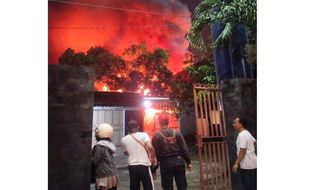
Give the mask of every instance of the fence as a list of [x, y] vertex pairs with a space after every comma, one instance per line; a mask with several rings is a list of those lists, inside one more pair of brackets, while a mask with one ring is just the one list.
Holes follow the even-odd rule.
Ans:
[[221, 92], [218, 87], [212, 86], [208, 86], [201, 84], [194, 84], [193, 92], [194, 94], [194, 99], [196, 123], [197, 132], [196, 139], [198, 151], [200, 174], [200, 182], [201, 190], [231, 190], [230, 166], [229, 165], [228, 151], [226, 139], [226, 127]]

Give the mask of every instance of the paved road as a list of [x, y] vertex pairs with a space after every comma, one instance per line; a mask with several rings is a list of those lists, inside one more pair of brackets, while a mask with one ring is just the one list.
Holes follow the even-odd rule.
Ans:
[[[199, 174], [198, 161], [197, 157], [192, 157], [193, 171], [194, 172], [188, 172], [186, 173], [188, 185], [188, 190], [199, 190]], [[118, 187], [118, 190], [129, 190], [129, 177], [128, 170], [125, 166], [125, 168], [119, 168], [118, 171], [119, 176], [120, 180], [120, 183]], [[154, 181], [156, 190], [162, 190], [160, 182], [161, 181], [159, 173], [160, 172], [158, 169], [157, 174], [157, 179]], [[91, 190], [95, 190], [94, 185], [92, 185], [91, 188]], [[173, 189], [176, 189], [176, 185], [175, 188]], [[143, 190], [143, 188], [140, 189]]]

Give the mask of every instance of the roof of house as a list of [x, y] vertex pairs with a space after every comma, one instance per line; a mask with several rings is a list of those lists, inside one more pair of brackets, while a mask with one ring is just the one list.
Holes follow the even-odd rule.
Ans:
[[129, 93], [109, 92], [95, 92], [94, 97], [94, 106], [111, 106], [115, 107], [119, 106], [126, 107], [142, 107], [143, 105], [143, 96], [142, 96], [138, 93]]

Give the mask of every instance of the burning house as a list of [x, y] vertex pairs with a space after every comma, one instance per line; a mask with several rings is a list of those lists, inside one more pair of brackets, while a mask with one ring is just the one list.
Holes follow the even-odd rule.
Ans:
[[[156, 97], [149, 97], [143, 96], [138, 93], [129, 93], [107, 92], [95, 92], [94, 98], [93, 117], [93, 123], [92, 146], [95, 144], [96, 140], [95, 141], [94, 131], [96, 127], [99, 123], [105, 122], [111, 124], [114, 128], [114, 133], [112, 139], [117, 148], [117, 152], [116, 156], [122, 156], [121, 143], [121, 139], [129, 133], [126, 129], [126, 125], [131, 119], [137, 120], [140, 125], [140, 131], [143, 131], [149, 134], [150, 137], [152, 137], [154, 133], [160, 129], [160, 127], [157, 120], [158, 116], [161, 112], [167, 112], [170, 116], [170, 127], [179, 130], [179, 120], [176, 118], [175, 111], [176, 102], [169, 99], [170, 98]], [[121, 159], [119, 159], [117, 165], [122, 165], [127, 164]]]

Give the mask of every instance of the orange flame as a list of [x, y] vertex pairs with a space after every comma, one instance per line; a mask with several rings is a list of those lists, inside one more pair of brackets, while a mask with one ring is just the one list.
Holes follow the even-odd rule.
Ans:
[[[92, 46], [103, 46], [113, 54], [122, 55], [124, 49], [133, 44], [137, 44], [145, 42], [150, 51], [159, 47], [167, 50], [171, 56], [170, 57], [168, 67], [174, 72], [182, 71], [184, 54], [188, 53], [189, 44], [185, 37], [190, 27], [191, 20], [190, 16], [191, 14], [187, 6], [179, 0], [168, 1], [166, 0], [147, 0], [125, 1], [105, 0], [104, 5], [108, 6], [115, 7], [139, 10], [147, 12], [155, 12], [164, 13], [164, 15], [157, 15], [145, 13], [136, 13], [125, 11], [116, 11], [112, 9], [104, 9], [86, 6], [80, 6], [54, 2], [49, 1], [48, 14], [49, 35], [48, 36], [48, 61], [51, 65], [57, 63], [59, 56], [69, 47], [73, 49], [77, 52], [81, 51], [85, 52]], [[93, 0], [84, 0], [85, 3], [103, 5], [103, 3]], [[77, 2], [81, 3], [81, 0], [71, 0], [71, 2]]]
[[98, 80], [97, 79], [94, 83], [94, 90], [97, 91], [109, 92], [110, 90], [108, 86], [103, 82]]
[[105, 85], [102, 87], [102, 91], [107, 92], [109, 91], [109, 89], [107, 85]]
[[157, 111], [155, 109], [151, 108], [147, 108], [146, 110], [145, 108], [145, 114], [144, 119], [147, 124], [150, 124], [150, 122], [154, 122], [154, 118]]

